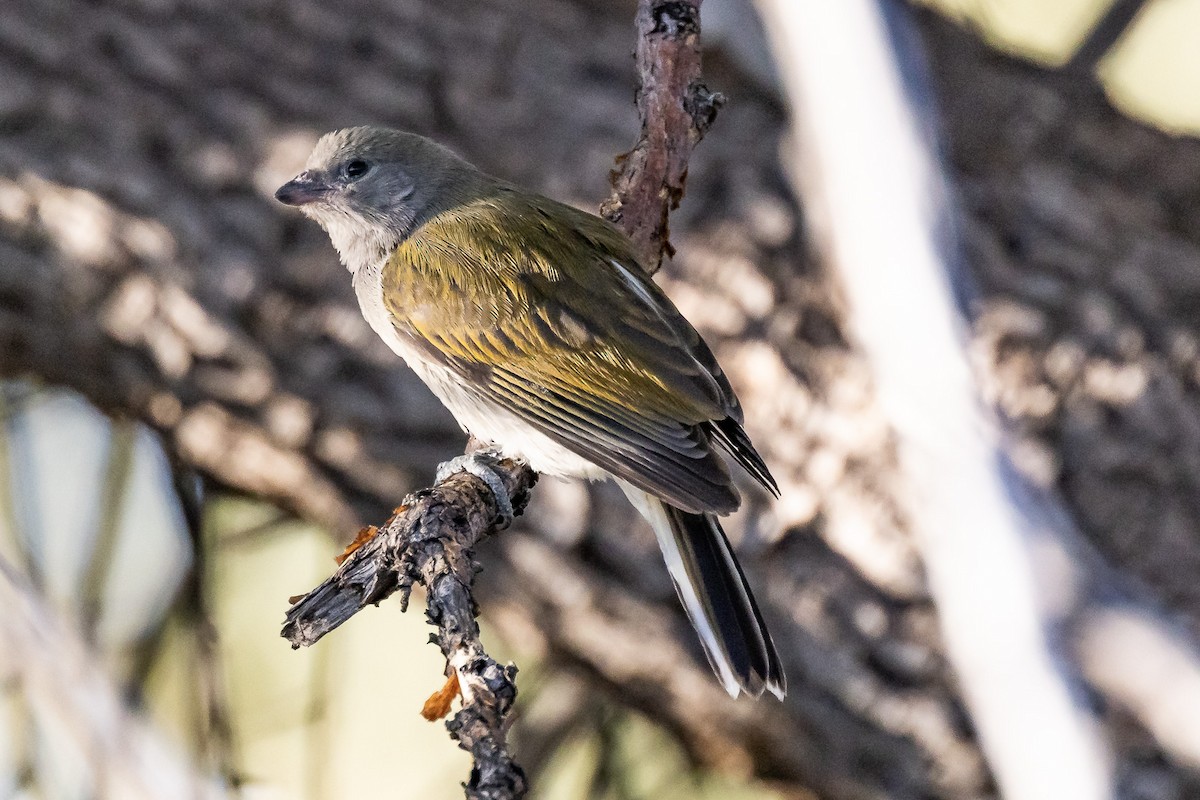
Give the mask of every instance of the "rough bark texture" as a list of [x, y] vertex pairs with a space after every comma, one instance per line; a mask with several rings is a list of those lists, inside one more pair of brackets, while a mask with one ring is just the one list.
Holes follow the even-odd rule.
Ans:
[[621, 172], [613, 175], [614, 195], [602, 205], [601, 212], [609, 220], [621, 225], [636, 245], [644, 264], [651, 273], [658, 271], [663, 257], [675, 254], [669, 239], [668, 213], [678, 207], [684, 192], [688, 160], [694, 146], [707, 132], [725, 98], [710, 91], [700, 81], [700, 0], [641, 0], [637, 16], [637, 62], [639, 81], [637, 104], [643, 128], [637, 144], [620, 158]]
[[[1166, 606], [1178, 610], [1192, 632], [1200, 632], [1200, 589], [1193, 578], [1200, 563], [1197, 537], [1200, 439], [1196, 310], [1200, 295], [1200, 143], [1156, 132], [1113, 113], [1097, 85], [1006, 62], [998, 71], [996, 56], [939, 25], [930, 39], [941, 64], [942, 89], [965, 214], [964, 232], [987, 300], [979, 310], [979, 338], [993, 364], [995, 397], [1028, 436], [1025, 470], [1063, 491], [1082, 526], [1110, 560]], [[975, 104], [961, 94], [959, 67], [975, 63], [991, 67], [974, 74], [974, 90], [982, 96], [1012, 95], [1003, 107]]]
[[[334, 575], [299, 600], [289, 610], [282, 634], [296, 647], [311, 645], [369, 604], [377, 604], [398, 591], [405, 609], [415, 582], [426, 587], [428, 621], [437, 629], [432, 641], [441, 649], [462, 699], [462, 707], [446, 725], [451, 734], [472, 757], [472, 772], [464, 786], [468, 800], [506, 800], [524, 797], [528, 787], [525, 773], [513, 758], [506, 738], [516, 697], [516, 666], [503, 666], [487, 653], [481, 640], [473, 589], [478, 565], [474, 558], [476, 545], [493, 530], [500, 510], [496, 499], [484, 481], [461, 471], [409, 496], [381, 528], [364, 530]], [[492, 469], [504, 486], [516, 514], [522, 514], [537, 475], [523, 465], [504, 460]]]
[[[564, 0], [321, 4], [131, 0], [103, 7], [79, 0], [0, 5], [0, 370], [75, 387], [108, 409], [131, 411], [158, 426], [183, 458], [221, 486], [262, 495], [345, 533], [380, 517], [463, 443], [450, 419], [361, 322], [347, 278], [319, 231], [273, 205], [268, 193], [299, 166], [317, 133], [363, 120], [389, 123], [439, 137], [491, 171], [594, 209], [613, 158], [637, 138], [629, 4]], [[992, 788], [946, 667], [912, 545], [894, 510], [888, 433], [874, 407], [864, 367], [841, 333], [839, 299], [805, 257], [797, 211], [783, 188], [775, 145], [786, 124], [778, 98], [749, 55], [761, 47], [743, 18], [732, 35], [706, 40], [705, 78], [731, 101], [689, 166], [688, 195], [673, 224], [677, 255], [659, 278], [710, 340], [742, 396], [750, 431], [780, 480], [785, 498], [774, 507], [755, 494], [729, 530], [779, 643], [791, 687], [786, 704], [729, 701], [714, 682], [680, 611], [652, 540], [612, 489], [543, 482], [521, 529], [481, 547], [483, 603], [498, 625], [586, 680], [669, 725], [698, 759], [832, 798], [992, 797]], [[978, 334], [992, 363], [995, 395], [1028, 432], [1024, 465], [1064, 491], [1074, 515], [1116, 570], [1199, 632], [1200, 340], [1195, 320], [1200, 291], [1200, 146], [1121, 118], [1089, 77], [1034, 68], [988, 51], [972, 34], [924, 15], [972, 261], [985, 295]], [[1127, 797], [1187, 797], [1200, 792], [1196, 777], [1171, 764], [1134, 722], [1110, 712]]]

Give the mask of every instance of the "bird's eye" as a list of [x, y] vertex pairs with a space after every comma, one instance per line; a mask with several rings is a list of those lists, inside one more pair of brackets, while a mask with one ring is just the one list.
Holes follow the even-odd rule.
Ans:
[[347, 163], [345, 167], [345, 173], [346, 177], [352, 180], [358, 179], [367, 173], [371, 166], [366, 162], [357, 158]]

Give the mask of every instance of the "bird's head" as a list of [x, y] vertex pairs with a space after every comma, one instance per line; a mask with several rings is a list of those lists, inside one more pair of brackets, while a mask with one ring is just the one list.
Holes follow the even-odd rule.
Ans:
[[380, 261], [431, 216], [472, 194], [478, 196], [488, 178], [445, 147], [416, 134], [376, 127], [354, 127], [327, 133], [317, 142], [304, 171], [275, 191], [278, 201], [295, 206], [325, 229], [347, 268], [353, 272]]

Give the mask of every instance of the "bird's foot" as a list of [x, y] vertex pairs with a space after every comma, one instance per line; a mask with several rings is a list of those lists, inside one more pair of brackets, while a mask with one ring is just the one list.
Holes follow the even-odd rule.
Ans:
[[497, 530], [506, 529], [512, 523], [514, 516], [512, 499], [499, 475], [492, 468], [501, 458], [500, 452], [489, 449], [482, 449], [439, 464], [436, 474], [436, 482], [440, 482], [456, 472], [466, 472], [480, 479], [490, 489], [497, 507], [497, 517], [496, 526]]

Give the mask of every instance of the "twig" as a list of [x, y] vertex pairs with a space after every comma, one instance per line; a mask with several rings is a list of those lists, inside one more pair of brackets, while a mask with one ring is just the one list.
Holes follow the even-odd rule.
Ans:
[[1090, 31], [1064, 67], [1065, 71], [1081, 74], [1093, 72], [1101, 60], [1124, 34], [1146, 4], [1146, 0], [1115, 0]]
[[99, 620], [103, 610], [104, 591], [116, 553], [122, 505], [133, 464], [137, 430], [133, 422], [126, 418], [116, 418], [112, 421], [109, 448], [103, 481], [101, 509], [81, 589], [82, 629], [90, 644], [94, 645]]
[[[466, 789], [467, 797], [491, 800], [522, 797], [526, 790], [526, 776], [507, 751], [506, 734], [515, 693], [515, 666], [502, 666], [487, 654], [481, 642], [472, 590], [476, 569], [473, 547], [493, 530], [498, 511], [492, 492], [480, 479], [460, 471], [434, 485], [409, 495], [391, 518], [375, 534], [350, 553], [333, 576], [295, 603], [288, 612], [282, 634], [295, 647], [311, 645], [369, 604], [376, 604], [398, 591], [405, 610], [414, 582], [427, 587], [428, 618], [438, 631], [430, 638], [438, 645], [459, 682], [463, 700], [462, 709], [446, 724], [452, 735], [473, 757], [474, 765]], [[527, 466], [507, 459], [494, 468], [513, 500], [514, 513], [522, 512], [537, 477]]]
[[1118, 600], [1106, 606], [1098, 603], [1084, 609], [1073, 626], [1072, 649], [1088, 682], [1107, 699], [1135, 717], [1176, 762], [1193, 770], [1200, 770], [1200, 655], [1191, 636], [1155, 609]]
[[700, 82], [700, 0], [640, 0], [637, 18], [638, 31], [637, 62], [641, 84], [636, 98], [643, 125], [637, 144], [617, 160], [621, 168], [612, 174], [613, 195], [601, 205], [601, 215], [623, 228], [635, 244], [645, 266], [651, 274], [659, 269], [664, 253], [669, 257], [675, 252], [669, 241], [668, 213], [678, 206], [683, 197], [690, 154], [711, 126], [725, 98]]

